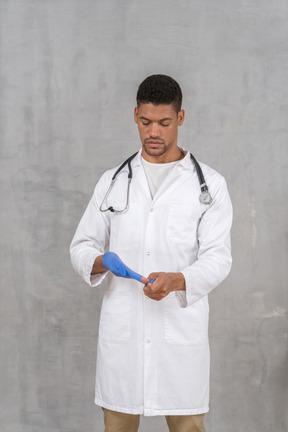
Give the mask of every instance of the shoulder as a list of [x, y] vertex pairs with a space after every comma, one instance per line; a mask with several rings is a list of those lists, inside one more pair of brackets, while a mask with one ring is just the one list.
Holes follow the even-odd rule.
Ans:
[[207, 181], [218, 182], [223, 182], [224, 178], [224, 176], [215, 169], [205, 163], [198, 161], [199, 164], [201, 168], [205, 178]]
[[[102, 174], [97, 182], [95, 187], [94, 190], [94, 194], [100, 193], [101, 194], [109, 188], [111, 184], [113, 176], [114, 176], [118, 169], [122, 166], [124, 161], [121, 162], [121, 163], [107, 170]], [[127, 177], [128, 168], [127, 163], [126, 163], [121, 170], [117, 176], [117, 179], [123, 175], [124, 173]]]
[[141, 151], [142, 150], [138, 151], [132, 155], [127, 155], [125, 159], [119, 164], [105, 171], [101, 176], [98, 182], [103, 183], [107, 183], [108, 181], [109, 185], [114, 175], [121, 166], [123, 166], [123, 167], [119, 173], [120, 174], [118, 175], [123, 174], [128, 172], [128, 159], [131, 158], [131, 165], [132, 169], [136, 166], [140, 164], [140, 155]]
[[199, 164], [201, 168], [207, 185], [210, 193], [214, 198], [219, 199], [225, 196], [229, 196], [229, 194], [227, 184], [224, 176], [215, 169], [208, 165], [200, 161], [198, 161]]
[[203, 173], [207, 186], [216, 187], [216, 188], [222, 185], [226, 185], [226, 181], [224, 176], [219, 172], [215, 169], [205, 163], [198, 161]]

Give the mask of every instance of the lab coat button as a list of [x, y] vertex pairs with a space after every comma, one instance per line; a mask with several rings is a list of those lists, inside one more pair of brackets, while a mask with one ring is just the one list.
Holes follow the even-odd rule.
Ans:
[[150, 212], [153, 212], [153, 208], [152, 209], [151, 207]]
[[148, 257], [150, 254], [150, 252], [147, 252]]
[[149, 339], [147, 339], [147, 343], [150, 343], [152, 341]]

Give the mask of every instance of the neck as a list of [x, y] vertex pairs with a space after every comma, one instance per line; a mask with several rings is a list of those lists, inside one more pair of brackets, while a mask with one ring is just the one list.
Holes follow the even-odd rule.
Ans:
[[142, 157], [149, 162], [154, 163], [167, 163], [177, 161], [183, 159], [185, 156], [184, 152], [178, 147], [176, 147], [175, 151], [171, 154], [167, 155], [165, 152], [163, 155], [158, 156], [154, 156], [148, 155], [142, 148]]

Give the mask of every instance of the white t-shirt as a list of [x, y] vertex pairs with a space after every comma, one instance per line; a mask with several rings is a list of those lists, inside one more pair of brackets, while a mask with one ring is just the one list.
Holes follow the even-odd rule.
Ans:
[[152, 163], [146, 160], [142, 157], [141, 157], [144, 169], [147, 179], [152, 199], [154, 198], [156, 192], [166, 176], [167, 176], [169, 172], [173, 167], [175, 165], [179, 162], [179, 160], [167, 163]]

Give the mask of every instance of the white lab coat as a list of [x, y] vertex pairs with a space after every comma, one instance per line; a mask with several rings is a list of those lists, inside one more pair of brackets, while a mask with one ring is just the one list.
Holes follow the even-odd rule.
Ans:
[[[205, 164], [199, 163], [213, 199], [212, 204], [206, 205], [199, 202], [200, 187], [196, 171], [188, 152], [171, 171], [159, 188], [152, 201], [142, 163], [140, 150], [132, 162], [133, 178], [131, 183], [129, 209], [126, 213], [100, 213], [99, 207], [117, 167], [104, 173], [97, 184], [93, 195], [80, 222], [70, 247], [71, 259], [74, 268], [90, 286], [94, 287], [100, 284], [107, 274], [90, 275], [95, 258], [108, 250], [115, 252], [130, 268], [146, 277], [152, 272], [160, 271], [184, 273], [187, 291], [174, 291], [160, 301], [153, 300], [143, 295], [143, 285], [134, 280], [119, 278], [108, 272], [108, 286], [103, 297], [99, 328], [96, 375], [95, 403], [114, 411], [150, 416], [159, 415], [188, 415], [208, 412], [209, 392], [209, 366], [210, 360], [208, 336], [208, 320], [209, 308], [207, 294], [228, 276], [231, 266], [230, 230], [232, 221], [232, 207], [225, 180], [219, 173]], [[108, 200], [108, 204], [120, 209], [125, 207], [126, 199], [128, 166], [121, 171]]]

